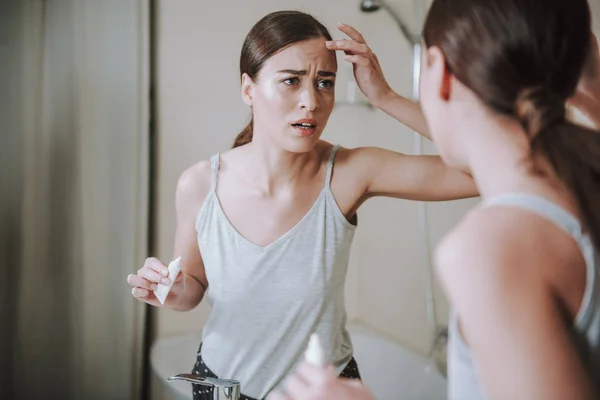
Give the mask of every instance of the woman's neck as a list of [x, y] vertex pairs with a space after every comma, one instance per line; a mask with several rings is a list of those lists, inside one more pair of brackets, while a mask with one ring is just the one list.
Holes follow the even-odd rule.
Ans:
[[319, 172], [321, 165], [321, 160], [315, 148], [305, 153], [293, 153], [266, 141], [255, 140], [247, 145], [248, 163], [247, 171], [250, 178], [261, 191], [268, 195], [276, 194], [278, 192], [290, 189], [290, 187], [303, 183], [305, 177], [312, 177]]
[[483, 110], [478, 112], [470, 112], [462, 125], [460, 134], [466, 156], [466, 163], [483, 197], [489, 197], [508, 192], [534, 190], [537, 185], [543, 186], [543, 179], [532, 174], [533, 162], [530, 151], [530, 141], [518, 122], [507, 117], [492, 115], [488, 111]]

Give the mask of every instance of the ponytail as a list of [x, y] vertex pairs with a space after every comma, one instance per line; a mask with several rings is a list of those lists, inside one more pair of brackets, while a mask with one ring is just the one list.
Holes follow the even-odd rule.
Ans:
[[586, 227], [596, 248], [600, 250], [600, 132], [580, 126], [570, 122], [565, 122], [548, 129], [532, 141], [532, 151], [546, 158], [559, 178], [574, 195], [578, 208], [581, 213]]
[[556, 175], [573, 194], [585, 225], [596, 248], [600, 250], [600, 132], [569, 122], [566, 117], [566, 110], [563, 102], [556, 96], [538, 89], [525, 91], [517, 98], [516, 113], [531, 140], [531, 147], [533, 159], [544, 159], [548, 161]]
[[242, 146], [251, 142], [253, 137], [253, 119], [251, 119], [251, 120], [245, 128], [239, 133], [234, 142], [232, 148], [234, 148]]

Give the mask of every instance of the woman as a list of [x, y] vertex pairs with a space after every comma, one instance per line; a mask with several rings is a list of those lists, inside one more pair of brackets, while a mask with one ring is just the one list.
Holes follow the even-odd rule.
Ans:
[[[240, 62], [242, 99], [252, 108], [253, 121], [237, 138], [233, 149], [192, 166], [181, 175], [176, 192], [177, 226], [175, 241], [175, 257], [182, 256], [182, 273], [175, 282], [164, 306], [181, 312], [195, 308], [206, 294], [212, 306], [194, 372], [239, 380], [245, 398], [262, 399], [290, 373], [301, 359], [310, 335], [316, 332], [321, 338], [327, 359], [335, 366], [336, 374], [359, 379], [358, 367], [352, 357], [352, 345], [345, 327], [344, 286], [351, 244], [356, 226], [356, 211], [368, 198], [379, 196], [424, 200], [450, 200], [478, 195], [474, 183], [468, 175], [448, 167], [437, 156], [409, 156], [377, 148], [344, 149], [319, 140], [334, 106], [334, 89], [337, 66], [335, 52], [325, 47], [325, 42], [332, 39], [325, 27], [309, 15], [298, 12], [276, 12], [266, 16], [253, 27], [243, 45]], [[167, 283], [165, 263], [150, 257], [136, 275], [127, 277], [135, 297], [153, 306], [161, 306], [152, 291], [159, 282]], [[212, 398], [206, 389], [194, 386], [194, 399]]]
[[[585, 0], [434, 0], [425, 24], [421, 82], [421, 104], [427, 123], [445, 162], [473, 176], [484, 200], [481, 206], [469, 213], [438, 245], [435, 260], [437, 271], [453, 308], [448, 352], [449, 374], [449, 399], [525, 399], [530, 400], [597, 399], [600, 394], [600, 193], [600, 132], [567, 122], [565, 107], [567, 101], [581, 109], [600, 128], [600, 59], [597, 42], [591, 33], [589, 6]], [[304, 365], [285, 384], [286, 393], [273, 393], [269, 400], [368, 399], [373, 398], [363, 384], [333, 378], [331, 370]], [[328, 46], [353, 53], [352, 61], [367, 69], [374, 61], [359, 33], [349, 32], [354, 40]]]

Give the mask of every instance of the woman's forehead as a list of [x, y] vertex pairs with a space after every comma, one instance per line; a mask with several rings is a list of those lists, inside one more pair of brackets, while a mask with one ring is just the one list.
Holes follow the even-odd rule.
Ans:
[[325, 47], [326, 38], [318, 38], [316, 39], [311, 39], [295, 43], [285, 48], [272, 56], [265, 62], [264, 69], [268, 69], [274, 71], [281, 69], [294, 69], [298, 70], [305, 69], [309, 66], [316, 65], [320, 67], [320, 69], [327, 70], [331, 72], [336, 72], [337, 68], [337, 62], [335, 53]]

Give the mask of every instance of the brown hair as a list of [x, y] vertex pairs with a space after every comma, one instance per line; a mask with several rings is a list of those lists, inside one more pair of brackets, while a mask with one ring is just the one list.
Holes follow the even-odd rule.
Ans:
[[[256, 23], [247, 35], [243, 44], [240, 59], [240, 76], [246, 73], [255, 82], [263, 64], [274, 54], [295, 43], [310, 39], [323, 37], [328, 40], [332, 40], [331, 36], [327, 29], [311, 15], [297, 11], [279, 11], [268, 14]], [[234, 148], [251, 142], [253, 134], [253, 119], [249, 123], [236, 138], [233, 145]]]
[[512, 116], [521, 123], [531, 141], [533, 160], [547, 160], [556, 174], [572, 192], [595, 245], [600, 249], [600, 137], [600, 133], [569, 122], [566, 117], [566, 101], [574, 94], [591, 46], [591, 17], [587, 0], [434, 0], [424, 26], [424, 39], [426, 46], [438, 46], [445, 56], [448, 70], [457, 79], [472, 90], [487, 106], [499, 113]]

